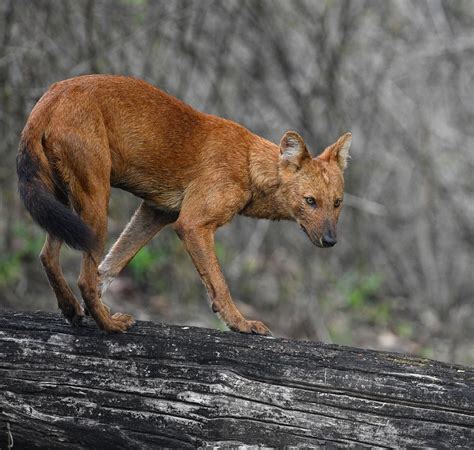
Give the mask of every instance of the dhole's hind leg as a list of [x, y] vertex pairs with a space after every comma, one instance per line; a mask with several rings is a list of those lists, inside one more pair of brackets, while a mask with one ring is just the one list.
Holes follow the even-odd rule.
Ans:
[[50, 284], [56, 295], [58, 306], [62, 313], [73, 326], [79, 325], [84, 317], [84, 313], [81, 306], [75, 297], [63, 275], [60, 265], [59, 259], [62, 241], [48, 234], [40, 255], [40, 258]]
[[160, 230], [177, 219], [178, 213], [161, 211], [142, 201], [132, 218], [99, 266], [101, 294], [103, 294], [113, 280], [129, 262], [143, 246], [147, 244]]
[[107, 207], [109, 196], [109, 188], [107, 185], [107, 191], [99, 190], [92, 195], [88, 196], [84, 194], [75, 198], [80, 198], [83, 204], [78, 206], [81, 217], [85, 223], [89, 225], [95, 234], [97, 242], [95, 249], [84, 254], [78, 284], [84, 301], [88, 311], [94, 319], [99, 327], [107, 332], [125, 332], [134, 322], [133, 316], [127, 314], [117, 313], [111, 316], [109, 310], [102, 302], [100, 298], [99, 277], [98, 266], [104, 251], [107, 227]]

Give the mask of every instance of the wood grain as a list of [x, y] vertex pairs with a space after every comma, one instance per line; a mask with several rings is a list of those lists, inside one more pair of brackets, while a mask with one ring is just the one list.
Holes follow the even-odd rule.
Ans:
[[7, 440], [13, 438], [15, 448], [155, 448], [161, 446], [185, 448], [246, 445], [283, 446], [431, 447], [446, 448], [474, 446], [474, 369], [399, 354], [210, 330], [142, 322], [123, 335], [105, 335], [90, 321], [80, 328], [71, 328], [56, 314], [1, 312], [0, 317], [0, 366], [1, 448], [7, 448]]

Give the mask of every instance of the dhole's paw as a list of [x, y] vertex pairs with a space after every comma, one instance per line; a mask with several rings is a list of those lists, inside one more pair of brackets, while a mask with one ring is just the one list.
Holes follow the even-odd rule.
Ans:
[[61, 308], [62, 314], [73, 327], [79, 327], [82, 323], [84, 316], [84, 312], [81, 307], [76, 307], [72, 305], [68, 305], [65, 307]]
[[104, 327], [104, 330], [108, 333], [122, 333], [135, 324], [135, 321], [132, 315], [121, 313], [115, 313], [110, 319]]
[[259, 321], [245, 321], [232, 331], [237, 331], [242, 333], [251, 334], [263, 335], [267, 336], [271, 336], [272, 334], [268, 327]]

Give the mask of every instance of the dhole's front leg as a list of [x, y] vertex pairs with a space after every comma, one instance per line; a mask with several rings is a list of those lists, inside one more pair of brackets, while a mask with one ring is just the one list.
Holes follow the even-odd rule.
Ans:
[[232, 299], [226, 282], [222, 273], [215, 253], [214, 242], [214, 237], [215, 227], [197, 226], [182, 220], [178, 220], [175, 225], [175, 229], [178, 235], [183, 242], [206, 288], [211, 301], [211, 305], [213, 312], [217, 313], [228, 326], [231, 330], [246, 333], [251, 333], [265, 335], [271, 335], [270, 331], [262, 322], [246, 320], [235, 306]]

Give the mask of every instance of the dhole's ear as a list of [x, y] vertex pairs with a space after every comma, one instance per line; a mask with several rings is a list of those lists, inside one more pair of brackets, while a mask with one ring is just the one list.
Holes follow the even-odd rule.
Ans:
[[287, 131], [281, 139], [280, 144], [281, 160], [287, 164], [292, 164], [297, 168], [301, 167], [304, 160], [311, 157], [302, 138], [299, 134], [294, 131]]
[[340, 137], [336, 142], [325, 149], [318, 157], [318, 158], [327, 162], [334, 160], [338, 163], [339, 166], [342, 171], [347, 167], [347, 161], [349, 157], [349, 151], [351, 144], [352, 138], [352, 134], [349, 132]]

